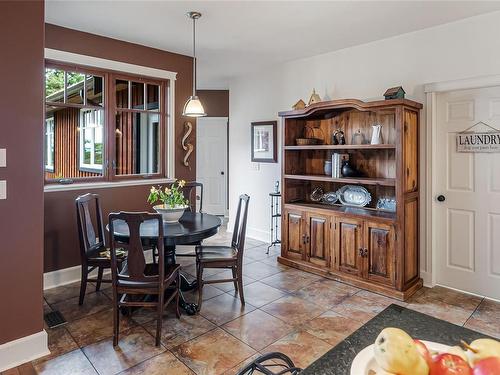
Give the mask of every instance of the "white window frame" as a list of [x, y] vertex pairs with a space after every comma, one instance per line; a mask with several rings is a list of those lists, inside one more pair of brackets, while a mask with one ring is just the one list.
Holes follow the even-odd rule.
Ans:
[[[79, 169], [82, 171], [102, 173], [103, 169], [103, 164], [95, 164], [95, 131], [100, 128], [102, 133], [102, 143], [104, 146], [104, 110], [86, 109], [80, 109], [79, 132]], [[91, 149], [91, 163], [85, 163], [85, 130], [93, 130], [91, 140], [92, 144]], [[89, 113], [94, 115], [101, 118], [94, 121], [94, 125], [88, 126], [86, 118]], [[102, 158], [104, 159], [104, 149], [102, 149], [103, 154]]]
[[52, 116], [45, 119], [45, 161], [44, 159], [45, 165], [45, 171], [50, 172], [54, 172], [55, 168], [54, 163], [54, 150], [52, 150], [55, 146], [55, 124], [54, 117]]

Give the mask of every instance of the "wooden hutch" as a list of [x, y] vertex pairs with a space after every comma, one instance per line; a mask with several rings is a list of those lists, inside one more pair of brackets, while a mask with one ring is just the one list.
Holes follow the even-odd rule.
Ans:
[[[410, 296], [423, 285], [419, 273], [419, 187], [418, 178], [419, 148], [419, 111], [423, 106], [419, 103], [404, 99], [365, 102], [353, 99], [315, 103], [304, 109], [278, 113], [283, 119], [282, 146], [282, 250], [278, 262], [403, 300]], [[371, 193], [371, 202], [365, 207], [351, 207], [337, 203], [333, 205], [313, 202], [309, 196], [316, 187], [321, 187], [324, 192], [336, 191], [344, 185], [361, 185]], [[324, 160], [331, 160], [332, 152], [349, 154], [350, 165], [358, 170], [363, 177], [347, 177], [333, 178], [324, 173]], [[381, 198], [396, 198], [396, 212], [383, 211], [376, 208], [377, 200]], [[382, 125], [382, 144], [374, 145], [369, 144], [374, 124]], [[311, 145], [297, 145], [297, 138], [304, 138], [308, 134], [321, 140], [323, 144]], [[332, 134], [339, 129], [345, 133], [346, 145], [332, 145]], [[361, 144], [351, 144], [355, 132], [366, 140]]]

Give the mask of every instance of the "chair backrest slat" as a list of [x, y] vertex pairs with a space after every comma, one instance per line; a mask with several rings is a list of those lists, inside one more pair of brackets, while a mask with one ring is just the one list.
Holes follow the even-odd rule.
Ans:
[[[98, 194], [88, 193], [76, 198], [77, 221], [80, 243], [81, 255], [85, 258], [87, 253], [98, 248], [105, 247], [107, 242], [104, 231], [101, 208]], [[94, 221], [95, 220], [96, 225], [94, 228]]]
[[186, 183], [182, 190], [185, 197], [189, 200], [190, 210], [192, 212], [197, 212], [197, 203], [199, 197], [199, 208], [198, 212], [203, 212], [203, 184], [195, 181], [191, 181]]
[[238, 259], [242, 261], [243, 254], [245, 242], [247, 218], [248, 214], [249, 196], [245, 194], [239, 196], [238, 206], [234, 225], [231, 246], [238, 250]]
[[[112, 265], [113, 279], [117, 280], [143, 282], [148, 282], [161, 280], [164, 276], [163, 223], [161, 215], [144, 212], [121, 212], [119, 213], [111, 213], [109, 216], [109, 221], [111, 237], [111, 244], [110, 248]], [[146, 261], [144, 250], [140, 235], [140, 226], [146, 221], [155, 221], [158, 226], [158, 231], [157, 244], [159, 259], [158, 263], [159, 269], [158, 275], [145, 275]], [[114, 229], [117, 220], [121, 220], [128, 226], [129, 232], [128, 242], [123, 242], [113, 234], [115, 233]], [[116, 254], [116, 249], [122, 248], [128, 252], [126, 266], [128, 271], [124, 274], [118, 274], [117, 269], [118, 264]]]

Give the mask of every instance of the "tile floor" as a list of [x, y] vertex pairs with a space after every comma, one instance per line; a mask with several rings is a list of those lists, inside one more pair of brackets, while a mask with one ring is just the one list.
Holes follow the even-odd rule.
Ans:
[[[112, 345], [112, 308], [109, 288], [96, 293], [94, 288], [89, 286], [84, 306], [78, 307], [79, 284], [73, 284], [46, 291], [44, 307], [46, 312], [52, 309], [61, 311], [68, 321], [67, 325], [54, 329], [47, 329], [51, 354], [45, 357], [11, 370], [5, 371], [1, 375], [42, 374], [46, 375], [89, 374], [167, 374], [234, 375], [240, 367], [262, 353], [278, 351], [288, 354], [298, 366], [305, 367], [318, 358], [390, 304], [395, 303], [500, 338], [500, 304], [439, 287], [419, 291], [407, 304], [347, 285], [293, 269], [276, 263], [278, 249], [274, 249], [266, 256], [266, 245], [248, 238], [245, 253], [244, 277], [246, 306], [242, 307], [231, 283], [205, 286], [202, 311], [196, 316], [183, 315], [179, 321], [170, 307], [164, 318], [161, 348], [154, 347], [155, 324], [151, 310], [139, 310], [129, 318], [122, 316], [120, 342], [115, 350]], [[230, 236], [224, 230], [206, 242], [213, 244], [227, 244]], [[188, 275], [194, 273], [193, 258], [177, 257]], [[207, 272], [207, 277], [218, 277], [215, 272]], [[188, 293], [187, 298], [195, 300], [196, 294]]]

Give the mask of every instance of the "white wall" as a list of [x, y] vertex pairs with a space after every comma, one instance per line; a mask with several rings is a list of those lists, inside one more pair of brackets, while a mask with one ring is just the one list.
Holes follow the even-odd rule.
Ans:
[[[230, 84], [230, 133], [229, 137], [230, 183], [230, 222], [233, 217], [238, 194], [245, 192], [251, 196], [251, 204], [249, 210], [248, 235], [267, 240], [270, 222], [268, 193], [273, 189], [274, 183], [280, 176], [280, 164], [260, 164], [260, 170], [255, 170], [250, 160], [250, 122], [276, 119], [278, 110], [288, 110], [300, 98], [307, 101], [313, 86], [323, 99], [352, 98], [364, 99], [371, 98], [380, 98], [388, 87], [402, 85], [410, 98], [425, 104], [424, 84], [487, 75], [500, 74], [500, 11], [432, 28], [326, 54], [282, 64], [263, 71], [235, 78]], [[430, 269], [430, 255], [421, 250], [421, 267], [424, 280]], [[422, 112], [421, 140], [425, 140], [425, 108]], [[422, 141], [422, 165], [425, 165], [425, 146]], [[421, 239], [425, 236], [424, 225], [421, 225]], [[423, 188], [425, 181], [422, 169], [421, 178]], [[422, 188], [421, 199], [425, 200], [425, 192]], [[425, 213], [422, 206], [421, 217], [423, 222]]]

